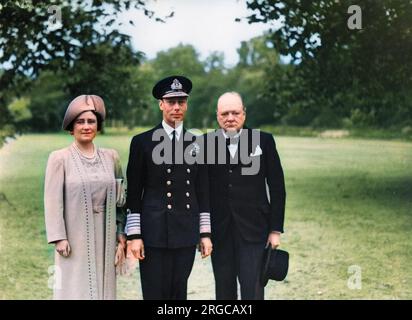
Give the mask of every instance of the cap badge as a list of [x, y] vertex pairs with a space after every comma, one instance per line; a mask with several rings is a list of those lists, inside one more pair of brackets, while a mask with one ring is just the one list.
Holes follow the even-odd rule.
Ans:
[[174, 90], [182, 90], [182, 85], [179, 81], [178, 79], [174, 79], [172, 84], [171, 85], [171, 89]]

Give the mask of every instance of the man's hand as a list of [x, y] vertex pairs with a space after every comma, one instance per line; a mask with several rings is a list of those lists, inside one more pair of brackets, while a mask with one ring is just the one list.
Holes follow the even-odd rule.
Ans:
[[211, 240], [209, 237], [204, 237], [200, 239], [200, 245], [199, 243], [200, 249], [199, 247], [201, 254], [202, 258], [206, 258], [208, 256], [212, 253], [213, 247]]
[[130, 257], [128, 256], [133, 255], [136, 259], [143, 260], [145, 257], [144, 248], [144, 244], [142, 239], [134, 239], [132, 240], [128, 240], [127, 243], [127, 257]]
[[71, 251], [71, 249], [68, 240], [64, 239], [65, 240], [60, 240], [55, 243], [55, 249], [60, 255], [64, 257], [68, 257], [70, 255]]
[[267, 246], [269, 246], [270, 245], [272, 249], [275, 249], [280, 245], [280, 241], [281, 233], [276, 231], [274, 231], [269, 234], [267, 242]]

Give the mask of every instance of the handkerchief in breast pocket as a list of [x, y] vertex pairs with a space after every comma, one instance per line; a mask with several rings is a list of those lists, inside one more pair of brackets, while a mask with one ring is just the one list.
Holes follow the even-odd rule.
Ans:
[[262, 150], [259, 145], [257, 145], [254, 152], [250, 154], [250, 157], [253, 157], [262, 155]]

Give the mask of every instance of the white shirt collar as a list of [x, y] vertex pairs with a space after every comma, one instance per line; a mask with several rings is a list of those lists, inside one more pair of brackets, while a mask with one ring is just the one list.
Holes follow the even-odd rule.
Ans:
[[162, 125], [164, 129], [168, 135], [171, 140], [172, 138], [172, 133], [174, 129], [176, 132], [176, 139], [179, 140], [183, 127], [183, 123], [181, 123], [175, 128], [174, 128], [169, 125], [163, 120], [162, 121]]
[[[234, 142], [230, 141], [233, 142], [229, 144], [228, 147], [231, 157], [234, 158], [238, 148], [238, 142]], [[241, 135], [243, 128], [241, 128], [237, 134], [232, 137], [233, 138], [237, 138]], [[226, 139], [229, 138], [229, 137], [223, 129], [223, 134]]]

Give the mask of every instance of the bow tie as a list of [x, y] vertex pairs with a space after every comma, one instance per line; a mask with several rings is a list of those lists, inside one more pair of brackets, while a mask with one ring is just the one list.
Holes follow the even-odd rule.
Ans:
[[232, 138], [228, 138], [224, 139], [226, 140], [226, 145], [229, 146], [231, 144], [238, 144], [239, 140], [239, 137], [236, 137]]

